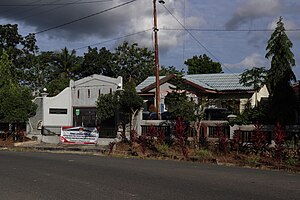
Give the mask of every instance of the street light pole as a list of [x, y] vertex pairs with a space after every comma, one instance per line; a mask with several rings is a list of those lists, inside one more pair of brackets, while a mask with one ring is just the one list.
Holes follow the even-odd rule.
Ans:
[[154, 8], [153, 12], [154, 20], [154, 26], [153, 30], [154, 32], [155, 48], [155, 58], [156, 74], [155, 72], [156, 80], [156, 109], [157, 119], [159, 120], [161, 119], [160, 112], [160, 88], [159, 71], [159, 62], [158, 45], [158, 36], [157, 19], [156, 4], [157, 0], [153, 0], [153, 4]]

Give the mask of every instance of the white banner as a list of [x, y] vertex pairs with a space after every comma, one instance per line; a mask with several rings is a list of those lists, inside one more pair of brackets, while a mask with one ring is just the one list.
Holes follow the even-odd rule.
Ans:
[[99, 135], [96, 128], [75, 127], [62, 127], [61, 130], [60, 141], [61, 143], [78, 144], [96, 144], [98, 139]]

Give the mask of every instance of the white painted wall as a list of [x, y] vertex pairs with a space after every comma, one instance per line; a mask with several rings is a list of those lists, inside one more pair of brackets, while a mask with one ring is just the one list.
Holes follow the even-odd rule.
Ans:
[[[44, 97], [43, 106], [43, 125], [47, 127], [48, 126], [68, 126], [72, 125], [72, 112], [71, 91], [69, 86], [68, 88], [66, 88], [60, 93], [56, 96], [52, 97]], [[49, 111], [50, 108], [56, 108], [67, 109], [67, 114], [50, 114]]]
[[[269, 97], [269, 93], [266, 85], [265, 85], [258, 91], [257, 96], [257, 101], [260, 102], [262, 98], [267, 98]], [[255, 104], [255, 93], [254, 93], [251, 98], [251, 104], [254, 108]]]

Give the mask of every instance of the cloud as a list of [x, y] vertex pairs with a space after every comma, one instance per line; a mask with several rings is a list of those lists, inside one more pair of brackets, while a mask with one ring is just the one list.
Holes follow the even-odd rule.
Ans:
[[[39, 34], [46, 38], [53, 40], [64, 40], [72, 42], [76, 42], [80, 40], [84, 41], [90, 38], [100, 38], [94, 44], [102, 40], [114, 38], [137, 32], [144, 30], [153, 28], [153, 2], [149, 0], [140, 0], [130, 4], [68, 25]], [[121, 4], [129, 1], [127, 0], [116, 0], [100, 3], [61, 6], [40, 6], [26, 7], [22, 6], [9, 8], [0, 6], [0, 17], [5, 18], [8, 23], [19, 23], [34, 29], [30, 32], [37, 32], [90, 15]], [[178, 32], [167, 32], [159, 31], [159, 38], [160, 48], [166, 50], [177, 45], [180, 41], [182, 33]], [[158, 3], [158, 27], [179, 28], [178, 22]], [[152, 38], [153, 31], [148, 32], [128, 38], [128, 41], [133, 40], [141, 45], [149, 47], [153, 47]], [[169, 1], [165, 4], [180, 21], [184, 20], [181, 12], [183, 7], [183, 2], [173, 1]], [[62, 3], [62, 1], [47, 0], [43, 1], [37, 0], [36, 1], [30, 0], [16, 1], [18, 0], [3, 0], [0, 4], [11, 4], [18, 5], [23, 4]], [[190, 17], [186, 19], [188, 24], [198, 27], [205, 22], [200, 18]], [[80, 0], [71, 0], [67, 2], [80, 2]]]
[[276, 15], [276, 13], [282, 9], [282, 5], [280, 0], [249, 0], [244, 4], [239, 6], [232, 17], [224, 26], [228, 29], [235, 29], [244, 24], [254, 19], [267, 16], [272, 16]]
[[266, 59], [261, 55], [257, 53], [254, 53], [244, 58], [241, 62], [233, 64], [226, 64], [227, 67], [234, 70], [240, 69], [239, 70], [249, 69], [253, 67], [265, 67], [269, 66], [268, 61], [267, 59]]
[[[283, 19], [284, 26], [286, 30], [299, 29], [300, 25], [294, 22], [295, 21], [287, 20]], [[287, 34], [290, 38], [295, 39], [300, 40], [300, 36], [298, 31], [286, 31]], [[270, 23], [268, 25], [268, 29], [275, 29], [277, 26], [278, 19], [279, 18], [275, 19]]]

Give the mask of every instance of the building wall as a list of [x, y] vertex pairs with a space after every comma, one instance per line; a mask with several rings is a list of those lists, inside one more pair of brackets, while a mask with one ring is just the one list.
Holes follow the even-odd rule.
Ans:
[[35, 116], [31, 117], [27, 125], [27, 132], [31, 134], [39, 134], [41, 133], [41, 129], [43, 116], [43, 99], [42, 97], [38, 97], [34, 99], [34, 103], [37, 104], [37, 108]]
[[[72, 124], [72, 108], [71, 91], [69, 86], [68, 88], [66, 88], [60, 93], [56, 96], [52, 97], [44, 97], [43, 108], [43, 124], [45, 127], [66, 126], [71, 126]], [[50, 113], [50, 109], [67, 109], [67, 113], [65, 114], [52, 114]]]
[[[62, 126], [73, 126], [73, 117], [74, 109], [87, 108], [96, 108], [96, 102], [100, 93], [101, 94], [113, 93], [117, 90], [122, 90], [122, 77], [112, 78], [100, 75], [93, 75], [76, 81], [70, 80], [70, 86], [66, 88], [60, 93], [56, 96], [52, 97], [38, 97], [35, 101], [38, 106], [37, 114], [33, 117], [29, 119], [27, 130], [30, 134], [34, 134], [34, 132], [41, 133], [37, 129], [37, 123], [41, 120], [43, 127], [43, 133], [54, 133], [59, 134]], [[79, 90], [79, 96], [77, 95]], [[95, 118], [97, 116], [91, 116]], [[94, 112], [91, 114], [95, 115]]]
[[98, 76], [96, 77], [88, 77], [89, 79], [86, 78], [75, 82], [73, 81], [70, 83], [72, 100], [73, 100], [72, 105], [74, 107], [96, 107], [96, 102], [100, 94], [104, 94], [113, 93], [118, 89], [118, 84], [121, 83], [122, 85], [121, 80], [103, 76], [100, 77]]

